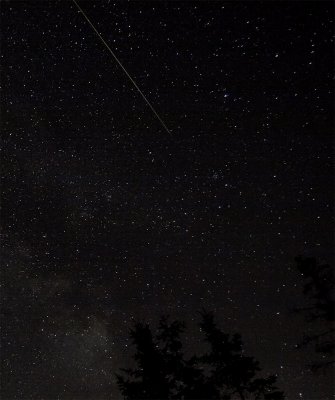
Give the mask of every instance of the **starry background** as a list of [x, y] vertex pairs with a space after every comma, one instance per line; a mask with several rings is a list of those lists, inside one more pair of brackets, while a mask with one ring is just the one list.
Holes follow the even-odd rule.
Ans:
[[134, 320], [146, 320], [154, 325], [162, 313], [187, 321], [186, 347], [192, 352], [200, 349], [197, 311], [204, 307], [214, 311], [223, 330], [241, 333], [248, 352], [260, 361], [265, 373], [276, 373], [289, 399], [331, 399], [330, 374], [314, 377], [305, 366], [314, 356], [313, 350], [301, 351], [294, 347], [309, 326], [291, 309], [306, 303], [302, 295], [302, 282], [293, 264], [296, 254], [311, 255], [328, 264], [333, 258], [333, 172], [332, 167], [333, 33], [333, 5], [326, 2], [139, 2], [83, 1], [79, 3], [172, 131], [167, 133], [71, 1], [2, 1], [2, 23], [3, 151], [2, 160], [2, 236], [3, 260], [2, 399], [120, 399], [112, 373], [127, 365], [132, 353], [127, 332]]

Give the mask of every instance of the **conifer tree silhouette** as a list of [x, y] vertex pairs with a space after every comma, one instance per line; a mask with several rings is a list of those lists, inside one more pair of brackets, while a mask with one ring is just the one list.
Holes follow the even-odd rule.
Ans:
[[256, 378], [257, 375], [260, 370], [259, 363], [252, 357], [245, 356], [241, 336], [237, 334], [231, 335], [222, 332], [215, 323], [213, 314], [206, 312], [202, 312], [202, 321], [200, 325], [205, 335], [205, 340], [210, 346], [210, 351], [198, 359], [210, 366], [211, 370], [210, 382], [216, 389], [219, 394], [220, 398], [226, 398], [230, 399], [239, 395], [241, 400], [252, 399], [263, 400], [279, 400], [284, 398], [284, 394], [275, 387], [276, 377], [271, 375], [267, 378]]
[[138, 367], [134, 369], [123, 369], [124, 375], [117, 374], [117, 379], [120, 390], [125, 399], [186, 399], [247, 400], [284, 400], [284, 394], [275, 387], [276, 377], [272, 376], [265, 378], [257, 376], [260, 371], [259, 363], [252, 357], [244, 356], [243, 344], [240, 336], [236, 334], [232, 336], [221, 331], [215, 323], [213, 315], [207, 312], [203, 312], [200, 327], [205, 336], [205, 340], [209, 346], [209, 351], [201, 356], [195, 355], [186, 360], [183, 353], [180, 335], [184, 329], [184, 325], [176, 320], [170, 324], [165, 316], [160, 320], [158, 332], [154, 337], [148, 325], [136, 324], [130, 335], [136, 348], [134, 359]]
[[162, 353], [158, 348], [148, 325], [137, 323], [130, 333], [132, 340], [135, 345], [137, 350], [134, 356], [134, 359], [138, 365], [138, 369], [124, 369], [123, 371], [127, 374], [129, 378], [125, 379], [121, 376], [117, 375], [118, 384], [121, 391], [126, 399], [168, 399], [171, 390], [167, 374], [166, 363]]
[[303, 340], [298, 347], [303, 347], [307, 345], [314, 345], [315, 351], [321, 355], [322, 361], [315, 361], [311, 366], [312, 370], [316, 371], [320, 369], [334, 365], [335, 361], [334, 358], [335, 342], [334, 335], [335, 331], [334, 327], [335, 313], [335, 298], [334, 285], [335, 281], [334, 274], [334, 268], [327, 264], [320, 265], [315, 258], [309, 257], [304, 258], [300, 256], [295, 258], [297, 268], [304, 277], [305, 281], [303, 292], [311, 304], [307, 307], [295, 309], [305, 314], [306, 318], [309, 322], [318, 321], [318, 324], [315, 324], [315, 333], [311, 334], [305, 335]]

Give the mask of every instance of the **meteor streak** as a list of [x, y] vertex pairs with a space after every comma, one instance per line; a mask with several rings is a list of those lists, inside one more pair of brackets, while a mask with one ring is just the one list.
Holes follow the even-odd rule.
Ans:
[[141, 90], [125, 68], [112, 50], [100, 34], [88, 17], [83, 10], [79, 5], [76, 0], [72, 0], [78, 9], [82, 14], [91, 27], [101, 40], [107, 49], [124, 72], [135, 87], [154, 114], [160, 122], [164, 129], [171, 135], [170, 131], [162, 119], [151, 104], [147, 98]]

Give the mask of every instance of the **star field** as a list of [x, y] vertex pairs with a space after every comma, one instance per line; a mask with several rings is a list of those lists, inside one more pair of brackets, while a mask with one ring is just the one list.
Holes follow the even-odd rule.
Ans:
[[315, 353], [297, 350], [296, 345], [308, 327], [303, 317], [291, 312], [294, 307], [304, 304], [302, 280], [293, 263], [298, 254], [314, 256], [329, 264], [333, 258], [333, 22], [333, 8], [331, 2], [115, 2], [105, 1], [78, 1], [172, 132], [169, 136], [71, 1], [3, 1], [2, 8], [3, 166], [2, 171], [3, 323], [2, 390], [4, 399], [121, 399], [112, 374], [127, 364], [132, 353], [127, 330], [136, 319], [155, 323], [164, 312], [185, 321], [188, 327], [186, 342], [191, 352], [200, 347], [197, 310], [211, 309], [227, 332], [240, 332], [250, 353], [259, 359], [265, 372], [278, 374], [278, 383], [289, 399], [322, 400], [332, 399], [331, 375], [315, 377], [306, 367]]

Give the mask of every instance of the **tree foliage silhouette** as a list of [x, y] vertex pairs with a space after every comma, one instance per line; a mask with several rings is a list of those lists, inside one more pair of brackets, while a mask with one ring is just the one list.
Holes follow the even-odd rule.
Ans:
[[283, 399], [283, 393], [277, 390], [274, 386], [276, 379], [275, 375], [267, 378], [256, 378], [257, 373], [260, 371], [259, 363], [253, 357], [245, 356], [241, 336], [237, 334], [231, 335], [222, 332], [215, 323], [213, 315], [209, 313], [202, 313], [202, 321], [200, 325], [205, 335], [205, 340], [210, 344], [210, 352], [200, 357], [200, 360], [210, 365], [212, 369], [212, 373], [210, 378], [213, 384], [218, 390], [220, 394], [228, 395], [229, 398], [234, 395], [238, 394], [242, 400], [252, 398], [257, 399]]
[[186, 359], [182, 349], [182, 344], [180, 336], [184, 329], [184, 325], [177, 321], [169, 323], [167, 318], [163, 317], [160, 321], [157, 335], [153, 335], [148, 325], [137, 323], [131, 333], [131, 337], [136, 349], [134, 360], [137, 365], [135, 369], [123, 369], [123, 374], [117, 374], [117, 379], [120, 390], [125, 399], [217, 399], [228, 400], [232, 399], [275, 400], [284, 399], [284, 394], [275, 387], [276, 377], [270, 376], [266, 378], [258, 377], [260, 370], [259, 363], [252, 357], [245, 356], [242, 341], [240, 335], [230, 335], [222, 332], [215, 323], [213, 315], [203, 311], [200, 326], [209, 350], [201, 356], [195, 355], [190, 358]]
[[[297, 270], [304, 276], [305, 281], [303, 292], [311, 303], [310, 306], [298, 309], [296, 310], [304, 313], [308, 322], [318, 321], [317, 330], [314, 334], [305, 335], [300, 347], [313, 344], [316, 352], [321, 355], [323, 361], [316, 361], [310, 366], [315, 370], [333, 365], [335, 361], [334, 356], [335, 345], [334, 334], [335, 331], [334, 326], [335, 315], [334, 268], [327, 264], [318, 264], [315, 258], [309, 257], [296, 257]], [[320, 330], [323, 325], [324, 329]]]

